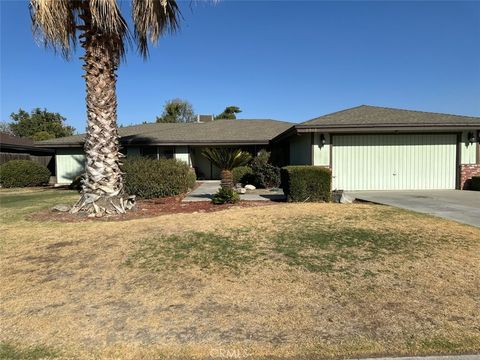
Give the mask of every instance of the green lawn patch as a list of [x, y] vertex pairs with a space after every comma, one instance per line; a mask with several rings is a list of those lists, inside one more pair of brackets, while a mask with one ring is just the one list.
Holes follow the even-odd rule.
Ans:
[[255, 259], [257, 255], [255, 247], [253, 242], [247, 239], [241, 237], [239, 232], [236, 236], [226, 236], [213, 233], [192, 232], [180, 235], [161, 236], [141, 241], [138, 249], [128, 257], [126, 264], [130, 266], [135, 266], [155, 272], [193, 266], [205, 269], [216, 267], [222, 267], [237, 271], [241, 265], [248, 263]]
[[[395, 231], [387, 229], [358, 228], [351, 226], [335, 226], [319, 219], [310, 219], [300, 218], [289, 224], [279, 224], [280, 231], [267, 235], [249, 230], [237, 231], [221, 235], [211, 232], [189, 232], [179, 235], [161, 236], [139, 241], [138, 249], [128, 257], [126, 264], [157, 272], [164, 270], [195, 266], [204, 269], [219, 267], [232, 270], [247, 270], [250, 265], [261, 259], [268, 259], [272, 262], [282, 263], [292, 267], [305, 269], [312, 272], [337, 272], [350, 273], [354, 267], [363, 262], [376, 261], [388, 256], [400, 254], [412, 259], [422, 255], [425, 243], [430, 237], [408, 231]], [[363, 276], [375, 276], [374, 272], [366, 271]], [[446, 239], [441, 236], [436, 240], [440, 243]]]
[[10, 190], [4, 190], [0, 191], [0, 218], [5, 222], [9, 222], [18, 220], [33, 212], [49, 208], [61, 203], [68, 204], [73, 204], [78, 198], [78, 192], [70, 190], [46, 188], [48, 189], [33, 189], [30, 191], [22, 189], [18, 189], [18, 191]]
[[51, 348], [39, 345], [30, 347], [21, 348], [9, 343], [2, 342], [0, 345], [0, 360], [32, 360], [53, 359], [59, 357], [59, 352]]

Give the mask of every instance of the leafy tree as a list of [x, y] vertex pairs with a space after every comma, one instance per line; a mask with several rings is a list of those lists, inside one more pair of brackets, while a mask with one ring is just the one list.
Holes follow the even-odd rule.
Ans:
[[224, 189], [232, 189], [234, 185], [232, 170], [237, 167], [246, 165], [251, 159], [251, 155], [247, 152], [239, 149], [221, 148], [207, 148], [201, 153], [217, 167], [221, 170], [221, 187]]
[[215, 115], [215, 120], [228, 119], [236, 119], [236, 114], [241, 112], [240, 108], [236, 106], [229, 106], [225, 108], [225, 109], [222, 113], [216, 116]]
[[164, 110], [161, 116], [156, 118], [156, 123], [182, 123], [195, 122], [196, 120], [192, 105], [187, 100], [177, 99], [170, 100], [165, 103]]
[[73, 135], [75, 130], [73, 127], [65, 124], [66, 118], [58, 113], [49, 112], [45, 109], [35, 108], [29, 113], [20, 108], [17, 113], [11, 113], [10, 118], [14, 121], [8, 125], [14, 135], [20, 137], [27, 137], [36, 140], [43, 140], [67, 136]]
[[1, 133], [5, 133], [10, 135], [14, 135], [12, 130], [10, 126], [10, 123], [4, 121], [0, 121], [0, 131]]
[[124, 213], [126, 208], [131, 208], [131, 202], [125, 194], [120, 166], [120, 156], [117, 125], [116, 73], [121, 60], [125, 58], [125, 47], [130, 43], [136, 43], [140, 56], [147, 57], [149, 41], [154, 43], [166, 33], [175, 31], [179, 25], [180, 12], [176, 0], [131, 0], [132, 20], [134, 37], [130, 36], [131, 32], [116, 0], [56, 0], [52, 1], [38, 0], [30, 0], [30, 9], [34, 32], [45, 44], [62, 53], [65, 58], [69, 59], [74, 51], [76, 42], [84, 49], [83, 60], [84, 77], [86, 85], [87, 119], [87, 132], [84, 146], [86, 155], [85, 178], [80, 199], [72, 209], [73, 213], [80, 211], [93, 212], [100, 216], [107, 213]]

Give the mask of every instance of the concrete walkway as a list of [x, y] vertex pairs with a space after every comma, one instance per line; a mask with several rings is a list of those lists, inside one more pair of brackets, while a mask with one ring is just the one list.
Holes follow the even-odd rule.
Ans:
[[480, 192], [471, 191], [449, 190], [418, 190], [414, 191], [376, 191], [348, 192], [349, 195], [357, 199], [376, 203], [389, 205], [401, 208], [437, 216], [475, 226], [480, 228]]
[[[188, 194], [182, 201], [185, 202], [210, 201], [215, 193], [217, 192], [220, 187], [220, 181], [216, 180], [207, 180], [205, 181], [201, 181], [201, 185], [197, 188]], [[274, 191], [265, 189], [256, 189], [258, 190], [247, 191], [247, 194], [240, 194], [240, 199], [247, 201], [281, 201], [285, 198], [282, 190], [280, 189]]]

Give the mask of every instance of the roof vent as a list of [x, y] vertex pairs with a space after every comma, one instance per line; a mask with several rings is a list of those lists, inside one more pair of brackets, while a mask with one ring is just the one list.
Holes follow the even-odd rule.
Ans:
[[214, 120], [214, 116], [212, 115], [197, 115], [197, 122], [200, 123], [212, 122]]

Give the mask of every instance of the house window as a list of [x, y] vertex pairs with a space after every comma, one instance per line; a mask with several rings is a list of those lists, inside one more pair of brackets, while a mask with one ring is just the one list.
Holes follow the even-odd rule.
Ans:
[[174, 156], [174, 148], [172, 147], [159, 147], [158, 150], [159, 158], [161, 158], [172, 159]]
[[153, 146], [148, 146], [150, 147], [142, 147], [141, 150], [141, 156], [147, 157], [150, 158], [157, 159], [158, 157], [157, 147]]

